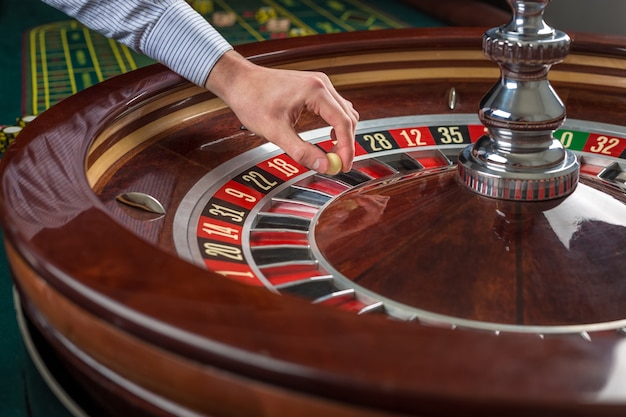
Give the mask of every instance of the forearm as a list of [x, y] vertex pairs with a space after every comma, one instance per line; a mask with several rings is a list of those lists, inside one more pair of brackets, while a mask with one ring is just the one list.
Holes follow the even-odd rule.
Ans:
[[170, 6], [147, 35], [142, 47], [144, 53], [164, 64], [187, 79], [200, 86], [204, 86], [208, 76], [217, 62], [224, 53], [232, 49], [231, 45], [200, 15], [184, 1], [179, 1]]

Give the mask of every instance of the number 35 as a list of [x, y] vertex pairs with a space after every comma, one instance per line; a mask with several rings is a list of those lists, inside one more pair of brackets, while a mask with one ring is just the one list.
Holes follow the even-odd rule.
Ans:
[[438, 127], [437, 131], [442, 135], [440, 138], [441, 143], [446, 144], [456, 144], [463, 143], [464, 139], [462, 134], [458, 126], [453, 126], [449, 127]]

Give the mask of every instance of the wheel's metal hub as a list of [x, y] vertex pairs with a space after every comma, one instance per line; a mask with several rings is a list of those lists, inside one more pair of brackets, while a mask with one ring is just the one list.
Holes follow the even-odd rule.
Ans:
[[522, 201], [539, 201], [562, 197], [572, 192], [578, 183], [579, 165], [576, 157], [551, 135], [563, 122], [566, 116], [565, 107], [548, 81], [548, 72], [551, 66], [562, 61], [569, 52], [570, 38], [564, 33], [547, 26], [543, 19], [543, 10], [550, 0], [536, 1], [522, 1], [508, 0], [513, 9], [513, 18], [507, 25], [488, 30], [483, 37], [483, 50], [486, 56], [497, 63], [501, 69], [501, 78], [480, 103], [479, 117], [489, 132], [473, 145], [463, 150], [459, 158], [459, 173], [461, 181], [477, 193], [494, 198]]

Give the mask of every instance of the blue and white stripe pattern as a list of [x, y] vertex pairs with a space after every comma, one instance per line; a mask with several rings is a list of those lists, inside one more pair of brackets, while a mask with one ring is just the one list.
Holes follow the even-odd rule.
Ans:
[[87, 27], [119, 42], [164, 64], [174, 71], [196, 84], [203, 87], [211, 70], [219, 58], [232, 47], [213, 27], [184, 0], [41, 0], [77, 19]]

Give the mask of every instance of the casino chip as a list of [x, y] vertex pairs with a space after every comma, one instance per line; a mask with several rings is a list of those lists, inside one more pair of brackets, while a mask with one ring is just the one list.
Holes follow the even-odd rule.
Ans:
[[290, 20], [286, 17], [280, 17], [276, 18], [272, 18], [267, 21], [266, 26], [267, 31], [273, 33], [280, 33], [287, 32], [289, 29], [291, 24]]
[[31, 122], [38, 116], [35, 115], [27, 115], [20, 117], [17, 121], [17, 125], [21, 127], [24, 127]]
[[188, 1], [195, 10], [199, 13], [203, 15], [208, 15], [213, 12], [214, 8], [213, 1], [211, 0], [191, 0], [193, 1]]
[[269, 20], [278, 16], [276, 11], [273, 7], [265, 6], [258, 9], [255, 15], [255, 17], [258, 23], [263, 24], [267, 22]]
[[293, 28], [289, 30], [288, 35], [290, 37], [295, 37], [306, 36], [309, 34], [306, 29], [302, 28]]
[[18, 126], [8, 126], [4, 127], [0, 133], [0, 152], [4, 153], [7, 149], [15, 140], [15, 139], [22, 129], [22, 127]]
[[234, 25], [236, 21], [236, 17], [235, 13], [231, 12], [223, 11], [217, 11], [213, 13], [211, 22], [213, 26], [218, 27], [230, 27]]

